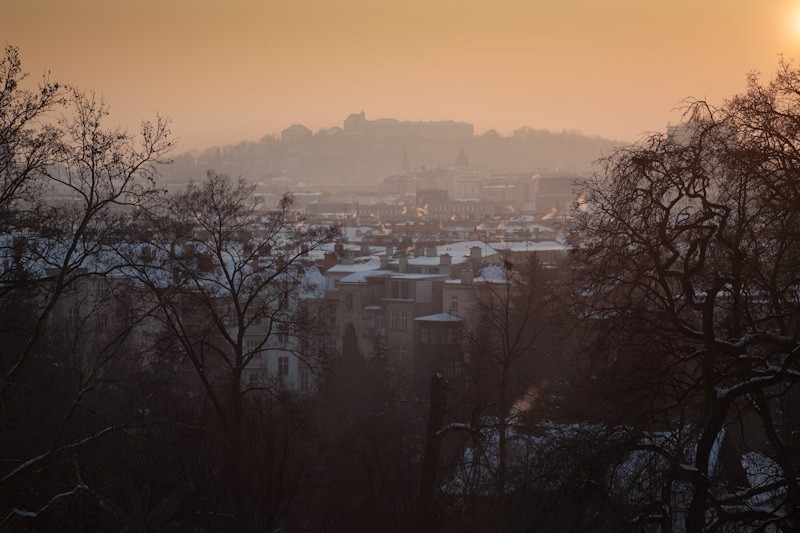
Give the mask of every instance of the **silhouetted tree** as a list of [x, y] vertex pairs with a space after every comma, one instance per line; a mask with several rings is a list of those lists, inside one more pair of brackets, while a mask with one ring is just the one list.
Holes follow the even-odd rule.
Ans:
[[[255, 530], [265, 523], [277, 524], [277, 515], [265, 517], [261, 509], [279, 509], [294, 496], [291, 492], [265, 490], [274, 480], [270, 476], [281, 476], [280, 469], [258, 470], [260, 463], [254, 439], [263, 439], [264, 429], [248, 427], [259, 420], [248, 412], [264, 402], [260, 400], [251, 406], [250, 398], [266, 394], [281, 398], [284, 392], [280, 381], [262, 380], [251, 383], [243, 379], [246, 367], [266, 350], [280, 346], [295, 353], [300, 359], [311, 360], [311, 354], [303, 353], [304, 343], [294, 341], [303, 338], [320, 319], [303, 311], [299, 301], [303, 293], [311, 290], [302, 259], [306, 252], [332, 240], [339, 232], [335, 227], [304, 226], [304, 218], [293, 210], [293, 199], [286, 195], [275, 209], [266, 209], [254, 194], [254, 186], [210, 171], [203, 182], [189, 185], [186, 191], [172, 196], [138, 219], [136, 239], [119, 247], [119, 252], [135, 269], [135, 275], [159, 310], [157, 315], [165, 342], [180, 354], [197, 379], [189, 381], [208, 407], [210, 432], [222, 452], [220, 470], [213, 480], [222, 497], [208, 510], [229, 512], [240, 530]], [[266, 417], [261, 422], [279, 421], [281, 417]], [[258, 500], [268, 493], [271, 501]]]
[[33, 518], [48, 501], [67, 500], [80, 493], [99, 510], [99, 486], [90, 486], [78, 457], [102, 440], [143, 420], [134, 406], [135, 396], [119, 384], [137, 380], [141, 369], [135, 363], [133, 340], [136, 326], [149, 311], [132, 300], [122, 305], [130, 291], [112, 279], [120, 265], [108, 260], [109, 246], [124, 233], [127, 215], [159, 192], [155, 185], [156, 166], [173, 146], [165, 120], [144, 124], [138, 136], [105, 127], [108, 105], [94, 96], [44, 79], [35, 89], [26, 89], [17, 49], [8, 45], [0, 64], [0, 270], [0, 311], [8, 317], [0, 326], [0, 335], [9, 342], [0, 342], [0, 446], [3, 450], [0, 490], [3, 502], [31, 512], [8, 512], [6, 519]]
[[314, 510], [316, 529], [329, 531], [348, 530], [403, 531], [411, 527], [412, 515], [411, 511], [416, 491], [419, 464], [414, 463], [420, 448], [417, 405], [403, 401], [404, 391], [389, 376], [379, 343], [369, 359], [365, 360], [359, 347], [354, 325], [346, 324], [342, 338], [342, 355], [329, 368], [321, 387], [317, 405], [319, 425], [327, 454], [318, 505]]
[[[800, 121], [800, 70], [784, 62], [775, 78], [766, 85], [751, 76], [747, 91], [717, 108], [701, 101], [690, 104], [685, 123], [665, 134], [649, 136], [634, 147], [620, 150], [605, 161], [604, 172], [584, 185], [585, 206], [578, 213], [572, 234], [577, 262], [578, 314], [597, 326], [595, 350], [590, 353], [592, 363], [615, 374], [616, 400], [630, 404], [647, 448], [665, 462], [661, 479], [650, 495], [655, 507], [672, 516], [686, 512], [686, 530], [735, 525], [797, 524], [799, 499], [796, 424], [789, 409], [800, 373], [800, 337], [796, 291], [800, 278], [796, 265], [800, 252], [798, 125]], [[681, 510], [680, 490], [688, 492], [689, 504]], [[670, 435], [669, 440], [652, 437], [654, 432]], [[766, 478], [755, 476], [758, 471], [774, 473]], [[730, 459], [733, 444], [740, 448]]]
[[[496, 495], [501, 499], [505, 496], [508, 479], [508, 458], [507, 439], [509, 423], [520, 415], [513, 409], [518, 401], [524, 401], [530, 388], [541, 384], [542, 378], [536, 371], [536, 364], [543, 354], [536, 344], [548, 321], [545, 312], [548, 303], [547, 286], [542, 267], [534, 256], [516, 268], [509, 260], [502, 266], [485, 267], [486, 277], [477, 278], [471, 285], [464, 333], [466, 342], [464, 367], [469, 381], [466, 404], [474, 425], [492, 424], [498, 435], [497, 457], [492, 477]], [[489, 271], [497, 271], [497, 276], [490, 275]]]

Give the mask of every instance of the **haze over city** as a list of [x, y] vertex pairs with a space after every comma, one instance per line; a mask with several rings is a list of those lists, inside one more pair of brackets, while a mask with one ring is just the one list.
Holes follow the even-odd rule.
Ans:
[[800, 0], [299, 0], [293, 1], [5, 0], [0, 11], [0, 313], [0, 531], [444, 532], [800, 532]]
[[128, 2], [5, 0], [0, 25], [3, 40], [20, 47], [22, 60], [34, 78], [49, 70], [54, 79], [97, 91], [110, 101], [115, 122], [131, 127], [157, 111], [171, 118], [179, 152], [256, 139], [300, 122], [313, 130], [339, 125], [347, 114], [364, 110], [371, 118], [392, 117], [404, 120], [454, 120], [474, 123], [476, 135], [492, 128], [506, 135], [523, 126], [559, 131], [572, 129], [626, 142], [680, 119], [675, 109], [683, 98], [698, 97], [718, 101], [742, 89], [749, 71], [773, 72], [781, 54], [791, 57], [798, 47], [797, 0], [658, 1], [625, 0], [593, 1], [385, 1], [351, 0], [332, 2], [183, 1], [165, 2], [138, 0]]

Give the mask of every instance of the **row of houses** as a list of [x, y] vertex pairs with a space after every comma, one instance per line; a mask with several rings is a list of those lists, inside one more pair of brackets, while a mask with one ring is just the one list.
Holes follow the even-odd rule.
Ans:
[[[390, 369], [397, 375], [424, 381], [432, 370], [440, 370], [447, 362], [448, 346], [457, 346], [464, 322], [470, 317], [473, 297], [479, 284], [501, 282], [504, 275], [503, 268], [496, 266], [504, 261], [517, 262], [534, 253], [544, 261], [557, 261], [566, 255], [567, 247], [555, 241], [510, 245], [506, 243], [491, 244], [480, 241], [464, 241], [444, 245], [420, 247], [411, 253], [395, 251], [393, 246], [387, 245], [381, 253], [374, 253], [374, 248], [361, 247], [342, 253], [343, 260], [325, 270], [324, 294], [316, 305], [327, 310], [322, 344], [330, 354], [340, 351], [345, 330], [350, 323], [354, 327], [361, 353], [368, 358], [379, 345]], [[292, 384], [301, 391], [306, 389], [302, 382]], [[363, 254], [359, 258], [351, 255], [359, 251]]]
[[[556, 261], [566, 254], [567, 247], [559, 242], [489, 243], [478, 241], [463, 241], [397, 251], [392, 244], [381, 248], [363, 243], [356, 245], [332, 245], [301, 253], [279, 291], [285, 296], [271, 294], [268, 305], [283, 307], [279, 319], [276, 308], [267, 312], [263, 319], [249, 322], [243, 334], [243, 353], [251, 357], [241, 377], [244, 386], [277, 385], [303, 393], [313, 393], [325, 363], [341, 351], [344, 332], [350, 323], [354, 326], [361, 353], [370, 358], [377, 345], [381, 347], [393, 372], [402, 376], [422, 376], [438, 364], [444, 345], [456, 345], [460, 329], [469, 314], [469, 301], [475, 285], [502, 278], [502, 269], [493, 266], [508, 260], [514, 262], [534, 253], [544, 261]], [[132, 302], [143, 303], [147, 298], [135, 275], [128, 275], [124, 268], [109, 276], [80, 275], [61, 295], [53, 310], [51, 321], [67, 333], [80, 331], [86, 338], [97, 339], [117, 333]], [[130, 336], [133, 353], [147, 344], [162, 325], [155, 319], [137, 325]], [[282, 260], [273, 257], [288, 252], [272, 249], [267, 255], [251, 260], [247, 268], [281, 268]], [[143, 261], [153, 261], [154, 253], [146, 246], [139, 255]], [[315, 317], [311, 328], [296, 317]], [[229, 325], [231, 337], [238, 335], [237, 324]], [[194, 253], [187, 245], [183, 253]], [[165, 278], [163, 283], [170, 284], [175, 280]]]

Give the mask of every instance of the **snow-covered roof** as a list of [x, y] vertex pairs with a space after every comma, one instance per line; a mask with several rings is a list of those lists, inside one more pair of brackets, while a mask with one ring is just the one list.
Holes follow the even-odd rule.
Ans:
[[373, 270], [378, 270], [380, 267], [380, 260], [376, 257], [371, 257], [366, 262], [350, 264], [338, 264], [331, 267], [326, 271], [329, 273], [346, 273], [361, 272]]
[[542, 241], [538, 242], [528, 241], [511, 241], [507, 242], [494, 242], [489, 245], [498, 250], [507, 250], [513, 252], [533, 252], [556, 251], [566, 251], [570, 248], [566, 245], [555, 241]]
[[415, 321], [428, 322], [461, 322], [464, 320], [462, 318], [456, 315], [447, 312], [414, 318]]
[[403, 273], [393, 272], [392, 279], [420, 280], [431, 279], [441, 279], [449, 277], [445, 274], [434, 274], [412, 273]]
[[303, 299], [320, 298], [324, 297], [326, 285], [325, 275], [316, 267], [312, 266], [305, 269], [302, 276], [300, 285], [299, 298]]
[[[413, 257], [408, 258], [408, 264], [414, 266], [437, 266], [442, 262], [438, 255], [434, 257], [421, 256]], [[457, 256], [451, 258], [451, 264], [460, 264], [468, 260], [468, 256]], [[391, 264], [398, 264], [400, 260], [394, 260]]]
[[[507, 282], [506, 277], [506, 272], [505, 267], [492, 263], [483, 267], [474, 278], [471, 283], [485, 283], [502, 284]], [[462, 279], [447, 279], [444, 284], [451, 285], [460, 285], [463, 283]]]
[[342, 234], [345, 239], [349, 241], [355, 241], [359, 239], [363, 235], [367, 233], [372, 231], [373, 228], [369, 226], [361, 226], [357, 227], [341, 227]]
[[397, 273], [392, 271], [377, 269], [379, 270], [364, 270], [351, 273], [341, 278], [338, 282], [346, 284], [359, 283], [365, 283], [368, 277], [388, 277]]
[[497, 250], [488, 244], [482, 241], [463, 241], [437, 246], [437, 253], [440, 254], [447, 253], [453, 257], [465, 255], [469, 255], [473, 247], [480, 247], [483, 258], [484, 257], [499, 253]]
[[490, 264], [485, 266], [479, 271], [479, 275], [474, 279], [477, 281], [505, 281], [506, 277], [506, 269], [498, 265], [494, 264]]

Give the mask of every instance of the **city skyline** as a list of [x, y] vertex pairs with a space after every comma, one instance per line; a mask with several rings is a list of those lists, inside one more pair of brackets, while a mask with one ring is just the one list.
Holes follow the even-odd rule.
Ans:
[[684, 98], [705, 98], [717, 104], [744, 88], [748, 72], [755, 70], [769, 78], [782, 56], [792, 60], [799, 47], [796, 0], [651, 3], [617, 0], [602, 3], [573, 0], [564, 3], [504, 1], [490, 5], [482, 2], [368, 2], [361, 0], [333, 2], [172, 2], [166, 5], [144, 0], [116, 4], [85, 0], [67, 3], [9, 0], [0, 27], [5, 42], [17, 46], [30, 82], [49, 70], [52, 79], [95, 91], [109, 100], [113, 122], [134, 130], [141, 117], [170, 116], [180, 152], [259, 138], [299, 122], [314, 131], [340, 125], [347, 114], [365, 110], [370, 116], [412, 121], [454, 120], [474, 124], [476, 135], [493, 128], [506, 135], [523, 126], [556, 131], [573, 130], [628, 142], [680, 119], [679, 105]]

